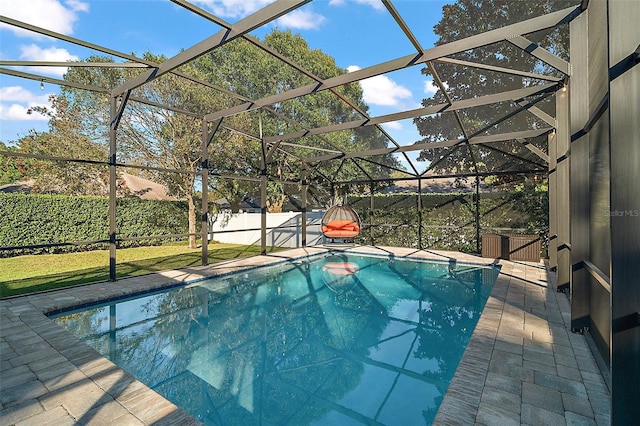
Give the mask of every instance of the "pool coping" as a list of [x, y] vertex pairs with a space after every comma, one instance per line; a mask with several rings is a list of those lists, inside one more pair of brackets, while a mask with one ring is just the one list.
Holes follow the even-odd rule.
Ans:
[[302, 248], [246, 258], [122, 279], [115, 283], [105, 282], [0, 300], [0, 424], [16, 424], [53, 422], [57, 424], [105, 423], [188, 425], [200, 423], [54, 323], [44, 314], [184, 284], [216, 276], [307, 257], [332, 251], [342, 251], [440, 261], [454, 260], [465, 263], [501, 266], [500, 273], [433, 424], [534, 424], [545, 423], [610, 424], [610, 398], [608, 389], [584, 336], [568, 332], [570, 320], [568, 297], [555, 291], [555, 275], [542, 263], [496, 260], [455, 252], [390, 247], [352, 246], [342, 248], [331, 245]]

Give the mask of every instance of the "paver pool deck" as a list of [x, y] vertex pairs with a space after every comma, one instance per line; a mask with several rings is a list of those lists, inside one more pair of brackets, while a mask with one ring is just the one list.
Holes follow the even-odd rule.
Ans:
[[[570, 332], [570, 304], [566, 294], [555, 292], [555, 276], [542, 263], [495, 260], [501, 267], [501, 271], [433, 424], [452, 425], [610, 425], [610, 396], [607, 381], [591, 351], [586, 336]], [[323, 252], [330, 248], [317, 246], [213, 264], [123, 279], [113, 283], [105, 282], [8, 299], [0, 300], [0, 425], [84, 424], [99, 425], [191, 425], [199, 422], [140, 382], [49, 319], [45, 313], [134, 294], [220, 274]], [[383, 254], [488, 264], [493, 260], [455, 252], [435, 251], [385, 247], [355, 246], [347, 250]]]

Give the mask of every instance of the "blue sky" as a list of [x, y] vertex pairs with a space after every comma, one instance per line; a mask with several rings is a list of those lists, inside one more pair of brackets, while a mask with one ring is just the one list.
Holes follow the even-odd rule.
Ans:
[[[140, 55], [147, 50], [170, 57], [219, 31], [220, 27], [166, 0], [1, 0], [0, 14], [12, 18], [122, 52]], [[312, 48], [322, 50], [335, 58], [338, 66], [351, 70], [366, 67], [416, 52], [379, 0], [315, 0], [253, 34], [261, 38], [273, 28], [288, 29], [303, 36]], [[37, 105], [48, 105], [48, 96], [58, 92], [58, 86], [47, 84], [42, 91], [38, 82], [0, 74], [0, 139], [7, 144], [26, 134], [30, 129], [47, 130], [47, 123], [43, 116], [26, 113], [28, 108]], [[364, 96], [372, 117], [418, 107], [423, 98], [431, 96], [434, 90], [433, 83], [420, 73], [420, 66], [363, 81]], [[98, 53], [79, 46], [2, 25], [0, 29], [0, 59], [7, 60], [74, 61]], [[393, 4], [421, 43], [423, 48], [432, 47], [437, 38], [433, 33], [433, 27], [441, 18], [442, 6], [450, 1], [434, 0], [395, 0]], [[236, 22], [273, 0], [193, 0], [192, 3], [231, 23]], [[419, 141], [419, 136], [410, 120], [385, 124], [386, 130], [402, 145]], [[39, 69], [19, 69], [45, 76], [60, 78], [65, 70], [51, 67]]]

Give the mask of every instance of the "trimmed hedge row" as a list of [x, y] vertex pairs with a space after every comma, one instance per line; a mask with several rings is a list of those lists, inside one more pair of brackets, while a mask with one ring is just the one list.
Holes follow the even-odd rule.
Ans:
[[[97, 197], [75, 197], [60, 195], [0, 194], [0, 247], [28, 246], [55, 243], [67, 243], [83, 241], [109, 240], [109, 202], [107, 198]], [[186, 203], [180, 202], [145, 200], [134, 198], [122, 198], [117, 200], [117, 218], [118, 236], [121, 238], [186, 233], [188, 228], [188, 208]], [[0, 257], [4, 257], [27, 254], [54, 253], [105, 248], [105, 243], [77, 246], [66, 246], [9, 250], [0, 250]], [[118, 247], [125, 247], [160, 244], [160, 239], [150, 240], [146, 239], [138, 241], [120, 241]]]
[[[0, 194], [0, 247], [10, 247], [108, 239], [108, 199], [96, 197], [74, 197], [55, 195]], [[476, 248], [474, 194], [422, 194], [422, 247], [473, 252]], [[545, 247], [548, 227], [548, 200], [546, 191], [480, 194], [480, 224], [483, 232], [504, 233], [504, 228], [522, 230], [528, 233], [537, 233], [543, 237], [543, 247]], [[136, 198], [118, 198], [117, 203], [118, 238], [188, 233], [188, 206], [182, 202], [140, 200]], [[373, 216], [375, 244], [412, 247], [418, 247], [417, 194], [384, 194], [375, 196]], [[107, 247], [103, 244], [8, 250], [0, 250], [0, 257], [31, 254], [89, 250]], [[358, 212], [365, 223], [370, 223], [370, 196], [349, 197], [349, 202]], [[171, 240], [167, 238], [119, 242], [119, 247], [152, 245]], [[357, 242], [369, 244], [371, 235], [365, 230]]]

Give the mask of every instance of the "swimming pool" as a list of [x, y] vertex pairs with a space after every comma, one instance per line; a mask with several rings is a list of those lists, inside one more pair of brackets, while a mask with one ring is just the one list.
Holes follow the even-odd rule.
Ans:
[[206, 424], [431, 424], [498, 274], [495, 267], [402, 260], [384, 257], [330, 254], [197, 282], [170, 290], [57, 315], [58, 322], [128, 372]]

